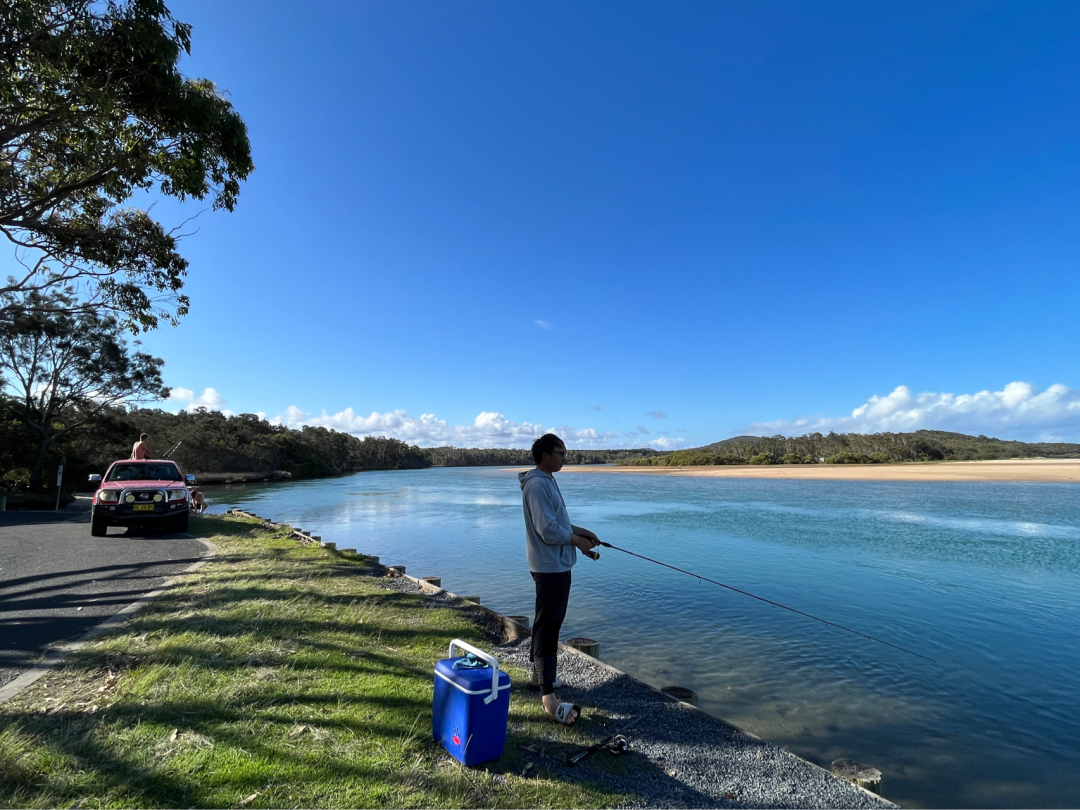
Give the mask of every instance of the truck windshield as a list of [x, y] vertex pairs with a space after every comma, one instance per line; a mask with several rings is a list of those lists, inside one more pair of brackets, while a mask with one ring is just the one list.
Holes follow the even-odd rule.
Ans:
[[111, 481], [147, 480], [158, 481], [182, 481], [178, 468], [171, 464], [118, 464], [111, 469], [106, 480]]

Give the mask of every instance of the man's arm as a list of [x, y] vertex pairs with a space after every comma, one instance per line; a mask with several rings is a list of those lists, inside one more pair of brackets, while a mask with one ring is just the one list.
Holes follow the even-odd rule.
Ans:
[[575, 544], [572, 529], [569, 533], [558, 521], [557, 514], [560, 504], [555, 501], [553, 492], [538, 482], [526, 482], [525, 496], [529, 506], [528, 512], [534, 530], [542, 541], [550, 545], [558, 545]]

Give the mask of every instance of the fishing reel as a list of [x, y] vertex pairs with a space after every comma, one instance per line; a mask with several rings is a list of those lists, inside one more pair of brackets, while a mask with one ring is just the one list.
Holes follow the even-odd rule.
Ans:
[[608, 751], [613, 755], [617, 756], [626, 753], [630, 748], [630, 744], [627, 738], [622, 735], [617, 735], [608, 743], [607, 747]]
[[610, 735], [609, 737], [580, 751], [566, 760], [567, 766], [575, 766], [587, 758], [592, 754], [602, 749], [608, 750], [612, 755], [617, 756], [627, 752], [631, 748], [628, 739], [622, 735]]

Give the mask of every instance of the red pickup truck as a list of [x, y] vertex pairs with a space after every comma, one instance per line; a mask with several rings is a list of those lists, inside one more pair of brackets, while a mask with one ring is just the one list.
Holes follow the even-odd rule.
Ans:
[[[91, 535], [97, 537], [106, 536], [108, 526], [155, 525], [165, 527], [173, 531], [188, 531], [190, 495], [186, 484], [195, 476], [184, 476], [175, 462], [168, 460], [148, 460], [115, 460], [101, 480], [94, 496], [92, 508]], [[99, 476], [91, 476], [92, 481]]]

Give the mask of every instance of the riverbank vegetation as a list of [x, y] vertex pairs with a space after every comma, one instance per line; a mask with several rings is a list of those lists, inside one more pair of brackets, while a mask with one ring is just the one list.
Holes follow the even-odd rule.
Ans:
[[[53, 419], [54, 435], [45, 456], [40, 455], [40, 444], [21, 418], [22, 405], [14, 398], [0, 398], [0, 478], [8, 488], [37, 490], [29, 482], [34, 468], [55, 470], [64, 457], [68, 490], [85, 482], [89, 473], [102, 473], [111, 461], [129, 456], [134, 442], [143, 431], [151, 435], [150, 446], [153, 454], [171, 454], [184, 471], [210, 477], [228, 473], [260, 474], [269, 477], [300, 479], [332, 476], [367, 470], [416, 469], [438, 466], [525, 465], [533, 464], [529, 450], [498, 448], [421, 448], [393, 438], [361, 437], [324, 428], [307, 426], [299, 429], [273, 424], [253, 413], [230, 416], [200, 408], [175, 414], [152, 408], [98, 408], [91, 416], [76, 402]], [[569, 464], [596, 464], [655, 455], [658, 451], [638, 449], [634, 450], [572, 450], [567, 458]], [[67, 430], [66, 424], [79, 427]]]
[[[381, 570], [362, 558], [341, 560], [318, 546], [304, 546], [254, 521], [221, 517], [193, 519], [192, 529], [218, 546], [218, 554], [117, 628], [66, 658], [60, 666], [0, 708], [0, 807], [491, 807], [548, 808], [624, 806], [633, 798], [587, 782], [585, 769], [567, 769], [560, 764], [571, 753], [605, 735], [600, 724], [611, 719], [590, 716], [571, 729], [548, 720], [534, 695], [523, 688], [527, 672], [509, 667], [512, 680], [507, 746], [501, 759], [473, 768], [462, 767], [431, 740], [433, 669], [455, 636], [488, 649], [492, 643], [476, 620], [476, 606], [444, 604], [380, 588]], [[591, 759], [589, 771], [617, 775], [648, 766], [631, 757]]]
[[795, 464], [866, 464], [902, 462], [999, 460], [1017, 458], [1080, 458], [1080, 444], [1058, 443], [1028, 443], [933, 430], [920, 430], [906, 433], [850, 434], [816, 433], [795, 437], [764, 437], [742, 436], [697, 448], [622, 460], [619, 464], [637, 466], [693, 466]]
[[[171, 453], [182, 469], [212, 481], [228, 474], [245, 474], [236, 480], [267, 478], [306, 479], [377, 470], [480, 466], [532, 466], [530, 450], [519, 448], [422, 448], [393, 438], [356, 436], [320, 427], [288, 428], [252, 414], [228, 415], [203, 409], [170, 413], [154, 408], [97, 408], [91, 416], [80, 410], [77, 403], [53, 422], [55, 439], [43, 461], [40, 439], [19, 419], [15, 400], [0, 398], [0, 479], [6, 488], [37, 493], [56, 491], [48, 475], [43, 489], [28, 486], [34, 464], [51, 472], [66, 457], [65, 479], [69, 493], [85, 483], [88, 473], [101, 473], [112, 460], [129, 456], [131, 446], [141, 432], [149, 433], [154, 454]], [[666, 452], [649, 449], [570, 450], [566, 462], [571, 465], [614, 463], [622, 465], [681, 466], [796, 464], [861, 464], [930, 461], [991, 460], [1034, 457], [1080, 458], [1080, 444], [1028, 443], [926, 430], [909, 433], [855, 434], [810, 434], [798, 437], [738, 437], [698, 448]], [[79, 429], [57, 430], [64, 418]]]
[[[534, 466], [530, 448], [470, 448], [438, 447], [422, 449], [429, 466], [450, 467], [479, 466]], [[658, 457], [662, 452], [646, 448], [632, 449], [600, 450], [569, 449], [564, 463], [570, 465], [615, 463], [629, 459]]]

